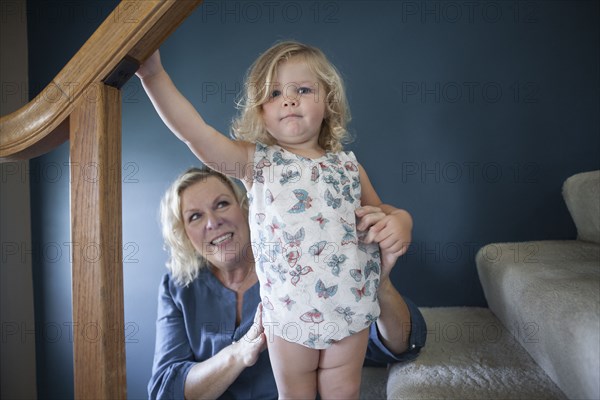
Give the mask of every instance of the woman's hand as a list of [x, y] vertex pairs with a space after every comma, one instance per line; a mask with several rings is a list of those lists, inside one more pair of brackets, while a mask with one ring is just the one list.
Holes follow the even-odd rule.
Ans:
[[155, 75], [165, 70], [164, 69], [161, 62], [159, 50], [156, 50], [139, 68], [136, 72], [136, 75], [142, 80]]
[[410, 335], [412, 328], [408, 306], [389, 279], [389, 275], [397, 260], [401, 255], [405, 254], [411, 241], [413, 223], [412, 218], [408, 212], [383, 204], [379, 206], [364, 206], [356, 210], [356, 215], [359, 219], [357, 226], [358, 230], [366, 233], [362, 241], [366, 243], [378, 243], [380, 248], [382, 264], [378, 294], [378, 299], [381, 311], [377, 324], [380, 339], [387, 349], [396, 354], [402, 353], [408, 348]]
[[254, 324], [240, 340], [231, 344], [207, 360], [195, 364], [190, 370], [186, 377], [184, 390], [186, 399], [194, 399], [219, 398], [247, 367], [254, 365], [257, 361], [261, 351], [266, 348], [266, 339], [262, 322], [262, 305], [258, 306], [254, 319]]
[[258, 307], [254, 319], [254, 323], [247, 333], [238, 341], [231, 345], [236, 347], [234, 353], [238, 357], [245, 367], [249, 367], [253, 365], [257, 362], [259, 355], [266, 347], [266, 337], [264, 332], [264, 328], [262, 324], [262, 302]]
[[381, 280], [382, 282], [387, 279], [398, 257], [406, 253], [412, 238], [412, 229], [413, 223], [410, 214], [404, 210], [398, 209], [388, 206], [383, 205], [379, 207], [371, 206], [365, 206], [361, 207], [356, 210], [356, 216], [360, 219], [356, 229], [367, 233], [362, 240], [365, 243], [378, 243], [380, 247], [382, 263]]

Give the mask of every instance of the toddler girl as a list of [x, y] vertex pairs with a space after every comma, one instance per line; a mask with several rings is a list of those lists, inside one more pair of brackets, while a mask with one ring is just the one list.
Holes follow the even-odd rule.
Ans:
[[[379, 246], [373, 242], [373, 237], [360, 238], [355, 214], [363, 205], [377, 206], [388, 215], [397, 211], [394, 207], [382, 205], [364, 170], [351, 152], [342, 151], [349, 114], [343, 83], [339, 73], [319, 49], [296, 42], [283, 42], [275, 45], [262, 54], [249, 69], [240, 116], [233, 122], [233, 141], [210, 127], [177, 90], [162, 67], [158, 53], [152, 56], [138, 72], [145, 89], [164, 122], [207, 166], [242, 180], [247, 189], [250, 206], [249, 214], [256, 271], [260, 281], [264, 324], [271, 360], [280, 398], [314, 398], [318, 390], [322, 398], [358, 398], [362, 366], [367, 346], [369, 326], [380, 316], [377, 294], [381, 270]], [[210, 246], [232, 246], [236, 241], [230, 234], [216, 236]], [[387, 234], [384, 227], [377, 234]], [[391, 233], [389, 241], [398, 240]]]

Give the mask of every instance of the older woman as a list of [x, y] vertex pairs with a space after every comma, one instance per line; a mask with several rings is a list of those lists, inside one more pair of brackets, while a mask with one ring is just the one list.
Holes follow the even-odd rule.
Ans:
[[[192, 168], [181, 175], [169, 188], [161, 204], [161, 218], [164, 239], [169, 250], [168, 273], [163, 277], [159, 290], [156, 342], [153, 371], [148, 387], [149, 398], [190, 399], [196, 398], [276, 399], [278, 395], [266, 348], [266, 338], [262, 327], [259, 288], [247, 219], [246, 197], [242, 189], [228, 178], [210, 169]], [[389, 273], [399, 255], [404, 254], [413, 222], [407, 213], [390, 216], [375, 207], [365, 207], [356, 211], [360, 221], [357, 228], [368, 232], [364, 240], [379, 243], [382, 257], [382, 273], [378, 294], [381, 310], [380, 318], [371, 326], [367, 359], [377, 363], [399, 362], [413, 359], [424, 344], [426, 331], [424, 320], [417, 307], [398, 293], [389, 280]], [[407, 239], [401, 242], [380, 234], [391, 229]]]

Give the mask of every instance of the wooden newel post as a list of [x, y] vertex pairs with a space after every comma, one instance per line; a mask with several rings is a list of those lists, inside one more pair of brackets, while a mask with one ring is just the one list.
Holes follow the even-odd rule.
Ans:
[[99, 82], [90, 86], [85, 95], [79, 101], [70, 117], [71, 211], [73, 324], [74, 352], [74, 381], [75, 399], [126, 399], [126, 374], [123, 301], [121, 176], [121, 96], [119, 90]]

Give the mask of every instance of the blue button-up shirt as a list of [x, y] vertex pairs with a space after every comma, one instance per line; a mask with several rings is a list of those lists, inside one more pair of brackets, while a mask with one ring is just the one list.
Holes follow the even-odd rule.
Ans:
[[[148, 386], [149, 399], [183, 399], [185, 379], [189, 371], [195, 363], [207, 360], [232, 343], [242, 338], [253, 324], [256, 310], [260, 301], [259, 284], [253, 286], [244, 293], [241, 323], [236, 327], [236, 293], [222, 285], [220, 281], [207, 269], [202, 269], [195, 280], [185, 287], [176, 284], [168, 273], [164, 275], [159, 288], [158, 311], [156, 327], [156, 343], [152, 376]], [[245, 369], [219, 399], [277, 399], [278, 395], [267, 351], [262, 351], [255, 365]], [[418, 308], [405, 297], [411, 316], [412, 329], [408, 350], [401, 354], [392, 354], [380, 341], [375, 323], [371, 325], [369, 342], [366, 359], [369, 365], [406, 361], [416, 357], [421, 347], [425, 344], [426, 332], [425, 322]]]

